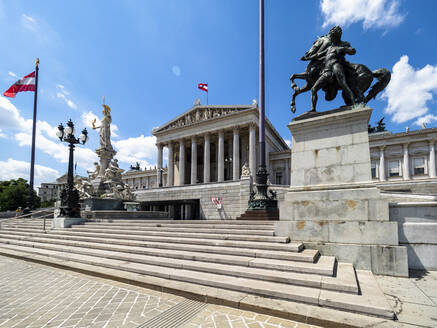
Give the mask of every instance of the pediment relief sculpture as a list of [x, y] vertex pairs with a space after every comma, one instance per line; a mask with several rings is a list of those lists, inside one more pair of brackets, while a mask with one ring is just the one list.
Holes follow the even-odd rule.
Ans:
[[167, 125], [156, 131], [164, 131], [194, 124], [200, 122], [209, 120], [225, 116], [232, 114], [240, 110], [236, 108], [204, 108], [200, 109], [195, 109], [187, 113], [183, 116]]

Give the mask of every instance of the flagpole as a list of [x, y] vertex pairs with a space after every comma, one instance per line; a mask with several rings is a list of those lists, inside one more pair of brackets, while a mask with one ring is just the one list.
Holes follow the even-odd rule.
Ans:
[[29, 193], [28, 202], [27, 206], [29, 211], [34, 209], [34, 196], [33, 192], [34, 186], [34, 175], [35, 153], [35, 147], [36, 125], [37, 102], [38, 81], [39, 61], [37, 57], [35, 64], [35, 83], [34, 104], [33, 119], [32, 140], [31, 157], [30, 170]]
[[207, 105], [209, 105], [208, 99], [209, 91], [209, 85], [206, 93], [207, 99]]

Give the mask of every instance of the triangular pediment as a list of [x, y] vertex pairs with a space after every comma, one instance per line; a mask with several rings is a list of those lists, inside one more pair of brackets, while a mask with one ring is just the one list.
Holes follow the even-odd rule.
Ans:
[[224, 106], [226, 105], [220, 106], [217, 105], [213, 106], [195, 106], [191, 108], [185, 112], [174, 119], [157, 128], [152, 131], [153, 134], [175, 129], [181, 128], [195, 124], [220, 118], [232, 115], [245, 110], [256, 108], [256, 105], [238, 105], [230, 106], [232, 105]]

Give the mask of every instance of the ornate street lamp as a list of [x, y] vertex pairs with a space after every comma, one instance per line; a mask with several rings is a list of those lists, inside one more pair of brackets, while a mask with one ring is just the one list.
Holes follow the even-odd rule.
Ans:
[[58, 126], [58, 130], [56, 134], [60, 140], [65, 142], [69, 144], [69, 158], [68, 171], [67, 186], [62, 190], [61, 195], [61, 203], [60, 212], [61, 216], [68, 217], [78, 217], [80, 213], [79, 208], [79, 195], [78, 191], [74, 188], [73, 165], [73, 155], [75, 144], [85, 144], [88, 139], [88, 133], [85, 127], [78, 139], [75, 136], [75, 130], [73, 122], [72, 123], [71, 118], [67, 123], [65, 129], [62, 123]]

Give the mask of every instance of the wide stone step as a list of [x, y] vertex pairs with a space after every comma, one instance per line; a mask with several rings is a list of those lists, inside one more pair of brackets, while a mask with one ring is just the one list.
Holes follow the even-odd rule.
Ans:
[[259, 221], [243, 220], [239, 221], [233, 220], [152, 220], [146, 219], [148, 220], [140, 219], [89, 219], [88, 222], [95, 222], [124, 223], [141, 223], [141, 224], [145, 223], [150, 224], [148, 223], [159, 224], [207, 224], [205, 225], [213, 224], [242, 225], [246, 225], [269, 226], [274, 227], [275, 224], [270, 221]]
[[[270, 298], [278, 298], [290, 301], [296, 301], [304, 303], [329, 307], [392, 319], [394, 315], [382, 292], [380, 291], [375, 279], [370, 272], [357, 272], [362, 294], [357, 295], [325, 290], [318, 288], [298, 286], [276, 282], [264, 281], [240, 277], [228, 277], [224, 280], [222, 275], [212, 273], [200, 272], [177, 268], [163, 268], [158, 266], [140, 263], [135, 263], [101, 257], [70, 253], [13, 245], [4, 245], [0, 246], [0, 253], [16, 256], [21, 253], [23, 257], [31, 258], [36, 257], [39, 261], [43, 260], [66, 266], [75, 267], [72, 263], [79, 263], [91, 265], [96, 268], [101, 267], [111, 269], [111, 276], [126, 279], [125, 277], [134, 277], [123, 272], [139, 273], [141, 277], [148, 276], [163, 278], [159, 284], [169, 284], [174, 289], [182, 291], [186, 288], [191, 293], [199, 293], [200, 289], [196, 292], [185, 285], [171, 283], [171, 281], [179, 281], [183, 283], [189, 283], [244, 293], [251, 295], [259, 295]], [[148, 284], [153, 284], [154, 279], [150, 279]], [[238, 302], [244, 302], [243, 297]], [[67, 261], [61, 263], [57, 260]], [[203, 291], [201, 295], [205, 295]]]
[[99, 226], [103, 227], [112, 226], [135, 227], [154, 227], [177, 228], [189, 228], [216, 229], [225, 229], [248, 230], [267, 230], [269, 231], [274, 230], [274, 226], [270, 225], [255, 225], [247, 224], [243, 225], [227, 224], [226, 223], [220, 224], [211, 224], [205, 223], [205, 224], [183, 223], [170, 223], [150, 223], [146, 221], [134, 222], [127, 222], [129, 223], [121, 222], [112, 222], [114, 223], [106, 222], [102, 222], [88, 221], [84, 223], [87, 226]]
[[[148, 264], [174, 268], [175, 267], [189, 270], [214, 273], [230, 276], [247, 277], [255, 279], [291, 284], [314, 287], [353, 293], [358, 293], [358, 287], [355, 280], [355, 274], [352, 265], [340, 266], [337, 271], [337, 277], [341, 277], [341, 280], [334, 277], [323, 277], [315, 273], [319, 270], [314, 264], [315, 270], [308, 274], [290, 272], [276, 271], [273, 269], [263, 269], [250, 267], [250, 262], [253, 258], [247, 257], [221, 256], [211, 257], [204, 254], [198, 254], [192, 253], [184, 257], [173, 256], [175, 260], [169, 261], [164, 259], [145, 256], [140, 248], [121, 246], [115, 247], [107, 246], [104, 249], [99, 243], [72, 243], [68, 245], [56, 243], [47, 243], [48, 240], [43, 238], [25, 238], [15, 239], [1, 235], [0, 238], [0, 243], [25, 247], [29, 247], [88, 255]], [[171, 257], [173, 254], [164, 254], [163, 257]], [[146, 252], [145, 255], [151, 255]], [[98, 250], [105, 250], [101, 252]]]
[[[99, 233], [95, 233], [76, 231], [69, 229], [63, 230], [54, 230], [50, 231], [50, 234], [55, 235], [94, 238], [121, 240], [127, 242], [145, 242], [173, 244], [176, 246], [183, 244], [184, 245], [211, 246], [217, 247], [240, 248], [247, 248], [252, 249], [276, 251], [293, 252], [297, 252], [303, 248], [303, 244], [300, 242], [280, 243], [233, 240], [210, 239], [190, 238], [186, 238], [164, 237], [156, 236], [116, 234]], [[13, 229], [10, 228], [1, 230], [16, 234], [25, 233], [35, 233], [40, 231], [33, 229], [15, 228]]]
[[[183, 259], [172, 257], [171, 261], [161, 253], [159, 256], [141, 254], [138, 248], [135, 253], [132, 248], [120, 246], [114, 247], [110, 249], [97, 249], [82, 243], [76, 246], [70, 246], [49, 244], [43, 241], [29, 241], [9, 239], [1, 237], [0, 242], [9, 244], [61, 251], [87, 255], [98, 256], [108, 258], [124, 260], [132, 262], [137, 262], [168, 267], [173, 267], [188, 268], [202, 271], [214, 269], [218, 264], [231, 264], [235, 266], [249, 267], [283, 271], [332, 276], [334, 271], [335, 259], [336, 258], [321, 256], [316, 263], [312, 263], [292, 261], [274, 260], [258, 258], [224, 255], [215, 255], [203, 253], [199, 254], [185, 252], [185, 256]], [[206, 264], [199, 264], [198, 261], [207, 262], [214, 262]], [[236, 270], [243, 270], [241, 268]]]
[[251, 230], [212, 228], [197, 228], [187, 227], [189, 228], [181, 227], [154, 227], [150, 226], [148, 227], [138, 226], [128, 225], [130, 226], [116, 225], [97, 225], [86, 224], [83, 226], [93, 228], [97, 228], [102, 231], [109, 230], [117, 230], [121, 231], [130, 230], [150, 232], [154, 231], [161, 232], [195, 233], [216, 234], [222, 234], [226, 235], [230, 234], [243, 235], [255, 235], [270, 236], [274, 236], [274, 230]]
[[[247, 241], [270, 242], [286, 243], [290, 241], [289, 237], [269, 236], [236, 235], [230, 234], [208, 233], [195, 233], [197, 232], [189, 233], [168, 232], [162, 231], [146, 231], [142, 232], [137, 230], [123, 230], [122, 234], [128, 234], [133, 236], [138, 235], [144, 235], [162, 237], [196, 238], [208, 239], [231, 240]], [[73, 231], [90, 232], [98, 233], [103, 231], [103, 229], [97, 227], [91, 228], [84, 226], [79, 225], [70, 227]], [[121, 230], [115, 229], [104, 229], [105, 234], [119, 234]]]
[[[279, 250], [270, 250], [251, 248], [214, 246], [191, 244], [172, 243], [164, 242], [154, 242], [130, 240], [115, 239], [95, 237], [88, 237], [73, 235], [69, 233], [62, 234], [61, 232], [51, 233], [30, 232], [14, 231], [10, 230], [0, 236], [11, 238], [24, 238], [28, 237], [45, 238], [53, 243], [57, 240], [61, 241], [65, 240], [69, 241], [90, 242], [104, 244], [130, 246], [146, 248], [197, 252], [219, 254], [256, 257], [261, 258], [277, 259], [310, 262], [314, 262], [319, 254], [318, 250], [308, 249], [303, 249], [303, 243], [278, 244]], [[283, 246], [287, 246], [287, 251], [280, 250]]]

